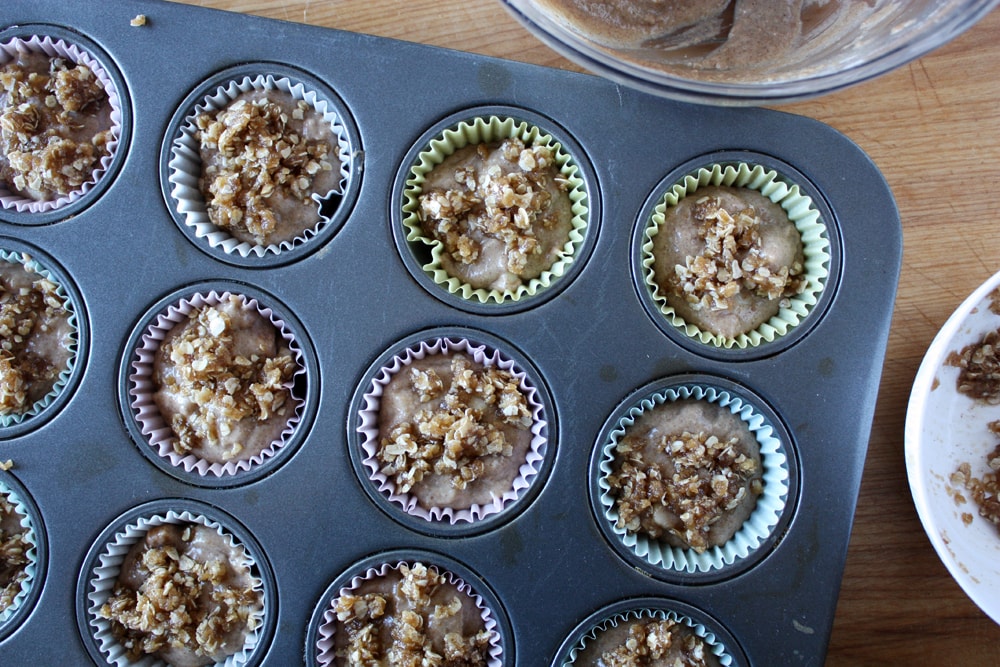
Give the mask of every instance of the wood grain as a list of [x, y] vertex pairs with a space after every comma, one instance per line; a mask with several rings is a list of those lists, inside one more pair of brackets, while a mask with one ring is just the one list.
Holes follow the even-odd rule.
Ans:
[[[904, 228], [904, 259], [885, 365], [846, 568], [826, 665], [1000, 665], [1000, 629], [969, 600], [947, 573], [923, 532], [912, 503], [905, 473], [903, 427], [911, 383], [928, 344], [957, 305], [1000, 266], [1000, 218], [993, 203], [1000, 182], [1000, 9], [959, 38], [926, 57], [878, 79], [820, 99], [781, 107], [785, 111], [817, 118], [846, 134], [864, 149], [884, 173], [897, 199]], [[192, 4], [430, 44], [570, 70], [581, 71], [533, 38], [493, 0], [184, 0]]]

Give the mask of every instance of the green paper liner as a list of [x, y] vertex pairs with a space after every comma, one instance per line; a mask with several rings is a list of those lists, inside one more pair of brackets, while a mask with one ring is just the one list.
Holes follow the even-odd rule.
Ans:
[[26, 576], [20, 581], [20, 589], [8, 606], [0, 611], [0, 628], [16, 614], [27, 597], [36, 580], [35, 577], [38, 561], [36, 548], [37, 540], [30, 513], [16, 491], [10, 487], [0, 477], [0, 496], [5, 496], [17, 515], [21, 517], [20, 525], [25, 529], [24, 540], [27, 546], [26, 554], [28, 562], [24, 569]]
[[[430, 249], [431, 260], [421, 267], [434, 282], [450, 293], [474, 302], [502, 304], [528, 298], [547, 288], [567, 272], [582, 246], [589, 223], [589, 208], [587, 191], [580, 169], [561, 144], [538, 127], [509, 117], [487, 116], [460, 122], [454, 127], [445, 130], [420, 153], [410, 170], [403, 193], [403, 222], [407, 243], [424, 245]], [[569, 183], [568, 193], [573, 214], [569, 239], [554, 263], [537, 277], [528, 280], [512, 290], [492, 290], [474, 287], [451, 275], [440, 265], [440, 257], [445, 250], [441, 242], [424, 234], [418, 217], [419, 199], [427, 175], [450, 155], [468, 145], [501, 141], [508, 138], [518, 138], [528, 145], [544, 145], [554, 149], [556, 166]]]
[[590, 667], [592, 665], [576, 664], [577, 659], [592, 641], [597, 641], [604, 632], [617, 627], [622, 624], [630, 624], [643, 621], [672, 620], [684, 625], [696, 636], [703, 640], [707, 654], [712, 656], [724, 667], [728, 667], [734, 664], [733, 657], [727, 653], [724, 645], [720, 642], [712, 631], [689, 617], [672, 610], [638, 608], [616, 613], [599, 622], [583, 634], [568, 654], [566, 659], [559, 667]]
[[[728, 349], [746, 349], [773, 341], [785, 335], [805, 319], [819, 300], [829, 273], [830, 243], [825, 224], [809, 196], [802, 192], [798, 185], [786, 182], [776, 170], [741, 162], [732, 164], [714, 164], [700, 168], [684, 177], [668, 189], [654, 209], [642, 236], [641, 256], [642, 278], [659, 311], [670, 324], [688, 336], [708, 345]], [[654, 272], [653, 240], [663, 224], [667, 209], [698, 190], [709, 186], [734, 186], [755, 190], [782, 207], [802, 236], [806, 285], [802, 292], [788, 299], [789, 303], [774, 316], [754, 330], [734, 337], [722, 336], [703, 329], [683, 319], [668, 302], [656, 283]]]
[[[744, 399], [725, 390], [696, 384], [667, 387], [637, 400], [619, 420], [600, 444], [600, 456], [598, 485], [601, 519], [607, 522], [619, 543], [654, 568], [681, 573], [712, 572], [721, 570], [751, 555], [764, 544], [776, 527], [788, 501], [789, 491], [789, 462], [783, 444], [758, 410]], [[741, 418], [759, 443], [762, 472], [763, 491], [757, 499], [756, 506], [741, 528], [725, 543], [698, 553], [694, 549], [678, 547], [617, 526], [618, 514], [615, 498], [606, 477], [614, 472], [614, 452], [619, 441], [642, 414], [666, 403], [688, 399], [715, 403]]]
[[0, 262], [22, 265], [27, 271], [38, 274], [42, 278], [49, 280], [57, 285], [57, 292], [61, 299], [68, 314], [68, 320], [71, 330], [67, 347], [70, 353], [68, 363], [58, 376], [49, 392], [24, 411], [19, 413], [0, 414], [0, 429], [22, 423], [24, 420], [39, 414], [57, 397], [66, 385], [77, 362], [78, 351], [78, 332], [77, 315], [72, 301], [60, 281], [28, 254], [0, 248]]

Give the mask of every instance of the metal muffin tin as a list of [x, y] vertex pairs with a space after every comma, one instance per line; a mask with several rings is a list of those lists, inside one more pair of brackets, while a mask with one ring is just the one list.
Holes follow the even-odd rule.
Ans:
[[[11, 472], [37, 507], [46, 551], [37, 596], [0, 641], [2, 664], [83, 664], [90, 660], [84, 592], [91, 556], [109, 529], [146, 506], [211, 507], [251, 541], [275, 582], [267, 631], [252, 663], [286, 665], [312, 662], [309, 627], [344, 572], [383, 553], [437, 554], [495, 600], [506, 623], [504, 665], [551, 665], [600, 614], [638, 606], [687, 612], [730, 646], [735, 665], [822, 664], [833, 618], [874, 409], [901, 259], [901, 228], [892, 195], [877, 169], [854, 143], [817, 121], [768, 110], [700, 107], [653, 98], [594, 77], [362, 35], [152, 1], [7, 0], [0, 23], [0, 41], [37, 31], [79, 42], [111, 69], [127, 111], [120, 154], [101, 184], [70, 210], [34, 218], [0, 210], [0, 243], [16, 249], [34, 247], [53, 262], [78, 300], [83, 335], [74, 379], [42, 418], [0, 434], [0, 460], [13, 459]], [[591, 461], [607, 420], [639, 389], [682, 375], [713, 379], [759, 399], [787, 435], [794, 465], [789, 515], [750, 566], [703, 580], [656, 576], [612, 549], [592, 506]], [[551, 403], [548, 460], [527, 499], [505, 518], [473, 531], [421, 530], [376, 502], [352, 463], [355, 394], [379, 356], [411, 336], [450, 329], [483, 333], [529, 362]], [[668, 332], [646, 305], [633, 266], [636, 229], [666, 177], [685, 165], [736, 155], [790, 168], [828, 216], [833, 266], [822, 299], [791, 340], [736, 353], [705, 349]], [[591, 226], [576, 265], [543, 298], [511, 308], [465, 307], [420, 278], [393, 228], [406, 161], [429, 132], [471, 110], [523, 115], [568, 141], [590, 187]], [[144, 453], [122, 397], [124, 360], [151, 307], [193, 285], [218, 284], [269, 297], [290, 317], [307, 355], [308, 416], [293, 448], [264, 473], [222, 485], [164, 471]], [[356, 132], [352, 184], [332, 229], [299, 251], [257, 262], [222, 258], [176, 224], [164, 173], [176, 116], [200, 88], [224, 71], [271, 67], [305, 73], [334, 94]], [[144, 27], [129, 26], [139, 12], [149, 19]]]

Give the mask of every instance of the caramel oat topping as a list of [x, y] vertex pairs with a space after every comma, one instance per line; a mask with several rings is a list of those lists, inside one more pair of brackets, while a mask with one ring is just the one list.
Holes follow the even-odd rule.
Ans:
[[607, 478], [614, 495], [619, 515], [617, 526], [631, 532], [643, 531], [655, 540], [664, 534], [662, 511], [670, 512], [676, 519], [668, 530], [700, 554], [708, 548], [707, 536], [710, 528], [724, 513], [733, 509], [743, 501], [748, 493], [758, 496], [762, 492], [757, 463], [737, 448], [738, 438], [723, 441], [713, 435], [685, 432], [678, 434], [662, 434], [655, 443], [656, 451], [667, 458], [665, 463], [648, 460], [645, 453], [646, 440], [625, 435], [616, 446], [616, 471]]
[[668, 662], [656, 662], [676, 655], [672, 667], [704, 667], [708, 664], [706, 660], [706, 647], [704, 641], [678, 622], [668, 619], [639, 623], [634, 623], [629, 626], [628, 638], [623, 644], [602, 654], [600, 667], [650, 667]]
[[[203, 156], [210, 153], [213, 157], [206, 161], [202, 176], [202, 188], [211, 222], [238, 237], [262, 245], [268, 244], [282, 223], [278, 200], [292, 200], [304, 205], [316, 204], [311, 199], [318, 175], [333, 170], [338, 161], [331, 141], [307, 139], [303, 127], [305, 120], [317, 114], [306, 102], [279, 91], [271, 91], [268, 96], [261, 94], [241, 97], [216, 114], [204, 113], [197, 117], [198, 136]], [[319, 221], [318, 203], [312, 221]]]
[[27, 553], [31, 545], [26, 539], [27, 529], [20, 525], [20, 515], [8, 498], [7, 494], [0, 492], [0, 611], [8, 609], [21, 589], [21, 584], [28, 577], [27, 568], [30, 562]]
[[500, 426], [506, 423], [525, 430], [531, 426], [531, 412], [515, 375], [495, 367], [474, 368], [467, 357], [456, 354], [451, 363], [451, 377], [445, 391], [445, 383], [434, 370], [408, 369], [410, 383], [422, 402], [429, 404], [417, 412], [413, 419], [396, 425], [381, 441], [378, 452], [382, 473], [391, 478], [400, 493], [406, 493], [428, 473], [449, 477], [454, 488], [463, 489], [483, 473], [485, 457], [496, 456], [509, 457], [512, 453], [512, 447]]
[[977, 343], [966, 346], [959, 352], [950, 354], [946, 363], [960, 369], [956, 387], [959, 392], [976, 400], [992, 405], [1000, 404], [1000, 357], [998, 353], [997, 344], [1000, 339], [1000, 331], [988, 331]]
[[503, 244], [507, 271], [517, 276], [524, 276], [530, 258], [546, 252], [539, 240], [539, 230], [552, 228], [561, 222], [550, 208], [550, 184], [555, 183], [559, 191], [567, 192], [569, 185], [555, 167], [553, 150], [546, 146], [527, 146], [518, 138], [509, 138], [497, 145], [480, 144], [475, 147], [481, 160], [485, 162], [495, 150], [505, 159], [507, 168], [493, 162], [480, 171], [472, 166], [461, 166], [454, 173], [455, 188], [429, 191], [420, 196], [418, 216], [425, 234], [442, 242], [445, 250], [455, 261], [468, 265], [479, 261], [483, 238], [496, 239]]
[[12, 191], [41, 202], [78, 190], [91, 178], [101, 159], [109, 154], [108, 144], [112, 139], [108, 96], [95, 75], [87, 66], [61, 58], [50, 58], [42, 54], [26, 54], [0, 67], [0, 177]]
[[206, 527], [187, 524], [182, 526], [166, 525], [150, 529], [145, 539], [134, 547], [119, 579], [112, 594], [99, 611], [101, 617], [110, 620], [113, 634], [126, 650], [130, 660], [137, 660], [146, 655], [179, 650], [198, 658], [201, 665], [220, 661], [243, 646], [243, 637], [255, 629], [255, 615], [262, 607], [261, 593], [250, 586], [250, 574], [246, 565], [234, 558], [227, 559], [217, 553], [194, 546], [199, 540], [198, 531], [212, 531]]
[[[347, 636], [336, 656], [349, 667], [483, 667], [488, 664], [491, 633], [479, 623], [480, 629], [472, 633], [450, 631], [439, 637], [439, 627], [459, 627], [464, 605], [473, 603], [470, 598], [454, 589], [444, 576], [420, 563], [400, 565], [402, 578], [393, 588], [393, 594], [370, 593], [359, 595], [343, 592], [335, 601], [334, 607], [338, 622]], [[449, 586], [454, 592], [445, 593]]]
[[[158, 353], [162, 361], [156, 379], [160, 386], [172, 395], [184, 397], [193, 409], [174, 413], [169, 423], [176, 437], [174, 448], [177, 453], [186, 454], [198, 449], [212, 448], [222, 450], [224, 460], [239, 457], [246, 444], [233, 437], [237, 423], [245, 420], [261, 423], [287, 414], [291, 407], [289, 384], [297, 369], [296, 362], [285, 347], [269, 353], [279, 333], [272, 326], [268, 332], [270, 338], [250, 347], [261, 352], [241, 353], [248, 345], [242, 338], [244, 331], [235, 327], [232, 314], [221, 306], [204, 306], [192, 312], [181, 330], [162, 344]], [[233, 295], [228, 306], [239, 313], [243, 303]]]
[[39, 342], [45, 337], [59, 335], [57, 329], [69, 318], [66, 305], [58, 293], [56, 284], [24, 267], [24, 271], [37, 278], [28, 287], [14, 282], [11, 273], [0, 272], [0, 415], [21, 414], [51, 389], [62, 369], [44, 355], [45, 346]]
[[698, 236], [704, 240], [704, 252], [700, 255], [687, 257], [684, 265], [675, 265], [676, 280], [672, 286], [676, 294], [696, 308], [728, 309], [733, 299], [742, 291], [772, 300], [790, 297], [802, 292], [806, 284], [803, 267], [800, 263], [773, 269], [762, 254], [761, 239], [758, 229], [760, 221], [756, 211], [751, 205], [737, 211], [725, 210], [717, 197], [707, 196], [698, 200], [694, 209], [694, 217], [701, 225]]
[[467, 357], [455, 355], [451, 363], [451, 377], [446, 384], [434, 369], [408, 369], [410, 383], [424, 406], [411, 420], [397, 424], [381, 441], [377, 455], [382, 466], [380, 471], [393, 480], [399, 493], [406, 493], [428, 473], [449, 477], [453, 488], [463, 489], [483, 473], [485, 457], [511, 457], [512, 448], [501, 427], [505, 424], [527, 429], [532, 424], [531, 414], [516, 377], [509, 372], [495, 367], [475, 368]]

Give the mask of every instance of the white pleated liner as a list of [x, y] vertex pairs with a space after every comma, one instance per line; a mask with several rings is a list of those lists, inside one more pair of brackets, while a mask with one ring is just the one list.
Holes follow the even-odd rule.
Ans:
[[229, 299], [232, 293], [211, 291], [205, 294], [194, 294], [180, 300], [155, 317], [147, 328], [134, 352], [131, 365], [130, 384], [131, 407], [135, 418], [150, 447], [174, 466], [202, 475], [227, 476], [246, 471], [265, 462], [276, 454], [289, 440], [301, 419], [304, 400], [293, 393], [295, 379], [306, 372], [301, 351], [292, 333], [270, 308], [258, 303], [256, 299], [237, 295], [247, 308], [254, 308], [265, 319], [271, 322], [286, 342], [295, 359], [298, 369], [284, 386], [289, 389], [289, 400], [295, 404], [295, 409], [282, 433], [281, 438], [250, 458], [233, 460], [223, 463], [206, 461], [192, 454], [180, 454], [174, 451], [175, 433], [164, 420], [154, 399], [156, 386], [153, 380], [154, 363], [160, 344], [175, 326], [187, 321], [192, 312], [203, 307], [217, 305]]
[[286, 251], [301, 245], [317, 235], [332, 219], [321, 215], [316, 224], [292, 240], [264, 246], [239, 240], [210, 220], [204, 196], [199, 184], [202, 173], [202, 163], [195, 119], [202, 113], [215, 113], [221, 111], [240, 95], [252, 91], [279, 90], [289, 94], [296, 100], [303, 100], [327, 122], [337, 139], [341, 178], [339, 188], [326, 193], [312, 193], [319, 214], [322, 201], [335, 194], [344, 194], [351, 177], [352, 151], [348, 134], [336, 110], [315, 92], [288, 78], [269, 75], [258, 75], [228, 82], [195, 106], [192, 112], [182, 125], [179, 136], [174, 139], [169, 164], [170, 193], [186, 225], [194, 230], [196, 237], [205, 240], [211, 248], [218, 248], [228, 254], [235, 253], [244, 258], [252, 256], [261, 257]]
[[[515, 362], [506, 358], [497, 350], [489, 350], [487, 346], [464, 339], [437, 338], [421, 342], [395, 355], [373, 378], [369, 390], [363, 395], [363, 403], [359, 413], [360, 423], [357, 429], [364, 455], [363, 462], [370, 472], [370, 479], [388, 499], [409, 514], [433, 522], [447, 521], [452, 524], [477, 521], [500, 512], [510, 503], [516, 501], [538, 474], [545, 455], [547, 440], [545, 433], [547, 424], [537, 390], [530, 384], [525, 373], [517, 368]], [[393, 377], [416, 360], [447, 353], [464, 353], [478, 363], [487, 367], [494, 366], [511, 373], [518, 381], [532, 415], [532, 439], [526, 458], [509, 490], [489, 504], [476, 504], [464, 509], [445, 507], [421, 507], [414, 495], [398, 493], [393, 481], [380, 472], [380, 465], [377, 459], [379, 440], [378, 420], [382, 393]]]
[[0, 261], [24, 266], [28, 271], [38, 274], [40, 278], [45, 278], [56, 285], [56, 292], [60, 298], [67, 312], [68, 322], [71, 328], [69, 347], [70, 355], [66, 368], [61, 370], [49, 392], [23, 412], [0, 415], [0, 428], [17, 424], [40, 413], [59, 395], [66, 385], [77, 362], [79, 332], [75, 305], [69, 297], [60, 281], [53, 276], [49, 271], [30, 256], [23, 253], [0, 248]]
[[6, 609], [0, 610], [0, 627], [16, 614], [36, 582], [36, 571], [38, 563], [37, 542], [37, 535], [28, 509], [16, 491], [8, 486], [0, 478], [0, 495], [6, 496], [8, 501], [21, 518], [20, 525], [25, 529], [24, 540], [27, 546], [26, 554], [28, 562], [25, 568], [27, 576], [20, 582], [20, 589]]
[[[615, 614], [596, 625], [580, 638], [576, 645], [570, 651], [565, 662], [558, 667], [575, 667], [575, 660], [580, 653], [605, 630], [616, 628], [620, 624], [630, 624], [638, 621], [649, 620], [671, 620], [687, 626], [695, 635], [703, 640], [709, 653], [715, 657], [723, 667], [730, 667], [733, 663], [733, 657], [727, 652], [725, 647], [709, 629], [685, 615], [680, 614], [672, 610], [652, 609], [636, 609]], [[593, 667], [590, 665], [581, 665], [578, 667]]]
[[[90, 577], [86, 602], [88, 626], [107, 664], [117, 667], [169, 667], [167, 663], [154, 656], [146, 656], [136, 662], [129, 661], [126, 650], [113, 635], [110, 621], [99, 616], [100, 609], [112, 595], [123, 561], [132, 547], [144, 538], [149, 529], [166, 524], [196, 523], [218, 531], [234, 547], [241, 547], [244, 559], [242, 563], [252, 572], [255, 564], [254, 557], [226, 531], [222, 525], [204, 516], [187, 511], [177, 512], [171, 510], [151, 516], [138, 518], [135, 522], [124, 527], [111, 538], [98, 558], [93, 571], [85, 575]], [[266, 604], [251, 615], [249, 624], [255, 628], [248, 632], [242, 649], [221, 663], [215, 663], [219, 667], [240, 667], [245, 664], [260, 641], [265, 618], [270, 612]], [[253, 591], [263, 591], [263, 581], [254, 576]]]
[[5, 184], [0, 183], [0, 204], [3, 208], [21, 213], [42, 213], [58, 209], [78, 200], [93, 188], [109, 168], [115, 156], [121, 138], [122, 116], [122, 103], [117, 89], [101, 63], [79, 46], [44, 35], [24, 39], [14, 38], [0, 45], [0, 66], [14, 60], [19, 53], [42, 52], [51, 57], [61, 57], [86, 66], [93, 72], [107, 94], [110, 107], [111, 138], [107, 144], [108, 154], [103, 157], [89, 180], [82, 185], [80, 189], [51, 200], [37, 201], [10, 191]]
[[[427, 568], [435, 571], [460, 592], [468, 596], [475, 604], [481, 615], [486, 631], [491, 634], [488, 667], [500, 667], [503, 663], [503, 649], [497, 621], [492, 610], [481, 596], [466, 582], [455, 574], [427, 563]], [[320, 667], [331, 667], [335, 664], [336, 650], [335, 640], [337, 617], [335, 610], [336, 597], [329, 602], [318, 629], [316, 644], [312, 649], [316, 652], [316, 661]], [[412, 566], [416, 562], [397, 562], [395, 563], [384, 563], [376, 567], [370, 567], [366, 571], [351, 578], [350, 582], [339, 591], [337, 597], [351, 593], [365, 582], [385, 576], [391, 571], [399, 570], [401, 566]]]
[[[727, 391], [699, 385], [665, 388], [641, 400], [622, 417], [602, 445], [598, 484], [603, 515], [621, 544], [656, 568], [690, 573], [720, 570], [748, 556], [767, 540], [778, 523], [788, 499], [789, 464], [781, 442], [774, 434], [774, 430], [754, 408], [751, 404]], [[645, 412], [665, 403], [683, 399], [702, 400], [715, 403], [737, 415], [744, 421], [759, 444], [762, 467], [763, 491], [757, 500], [756, 507], [740, 529], [723, 545], [710, 548], [700, 554], [694, 550], [676, 547], [618, 527], [618, 509], [607, 476], [613, 473], [615, 448], [627, 429]]]

